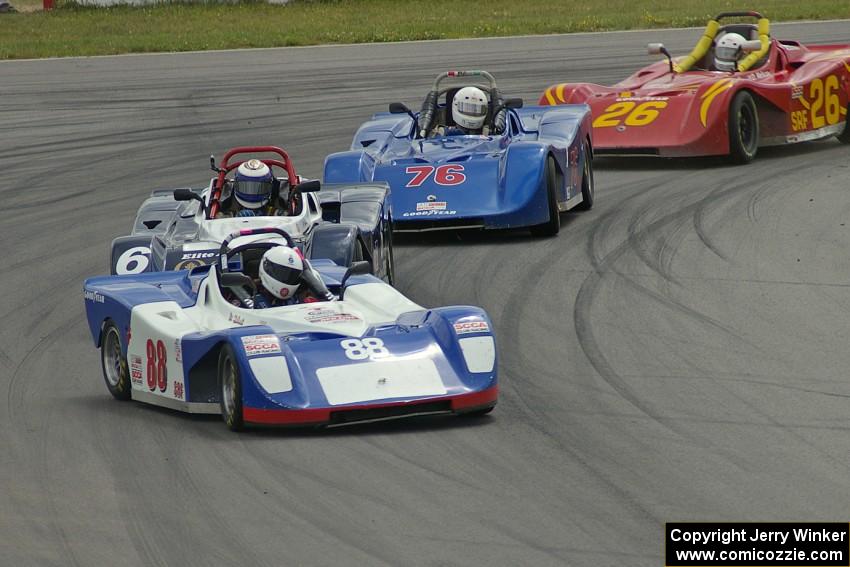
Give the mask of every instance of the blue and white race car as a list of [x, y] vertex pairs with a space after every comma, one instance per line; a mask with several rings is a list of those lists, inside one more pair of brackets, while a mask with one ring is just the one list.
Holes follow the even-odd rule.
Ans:
[[[592, 133], [590, 107], [586, 104], [522, 108], [522, 99], [503, 99], [491, 74], [479, 70], [446, 72], [438, 75], [419, 112], [414, 113], [401, 103], [390, 104], [390, 113], [377, 113], [357, 130], [349, 151], [333, 154], [325, 158], [324, 183], [355, 183], [385, 181], [390, 185], [395, 230], [406, 231], [470, 228], [506, 228], [529, 227], [534, 235], [549, 236], [559, 233], [561, 212], [574, 208], [591, 209], [594, 197]], [[463, 128], [458, 121], [457, 108], [469, 101], [460, 101], [458, 94], [471, 88], [480, 94], [482, 122], [473, 129]]]
[[[497, 356], [491, 321], [481, 308], [463, 306], [424, 309], [369, 272], [369, 262], [357, 262], [347, 269], [327, 260], [308, 260], [303, 281], [322, 298], [330, 290], [335, 300], [252, 309], [235, 305], [227, 297], [239, 289], [251, 291], [259, 258], [269, 247], [294, 244], [284, 230], [269, 228], [243, 230], [224, 239], [217, 262], [189, 270], [95, 277], [85, 281], [84, 292], [88, 322], [96, 346], [100, 347], [103, 373], [109, 391], [118, 399], [132, 399], [192, 413], [221, 413], [228, 426], [236, 431], [246, 424], [297, 425], [333, 425], [432, 414], [480, 414], [489, 412], [497, 402]], [[257, 242], [258, 233], [280, 238]]]

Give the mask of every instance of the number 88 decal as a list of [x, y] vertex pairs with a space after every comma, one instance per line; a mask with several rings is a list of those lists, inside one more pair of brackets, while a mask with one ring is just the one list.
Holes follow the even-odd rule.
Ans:
[[152, 339], [148, 339], [146, 345], [146, 352], [147, 356], [146, 365], [146, 375], [148, 388], [152, 391], [158, 387], [161, 392], [165, 392], [168, 384], [166, 363], [167, 359], [167, 353], [163, 341], [158, 340], [155, 345]]
[[362, 339], [350, 339], [342, 340], [340, 343], [345, 352], [346, 357], [352, 360], [360, 360], [380, 358], [389, 356], [390, 352], [386, 349], [382, 340], [378, 338], [366, 338]]

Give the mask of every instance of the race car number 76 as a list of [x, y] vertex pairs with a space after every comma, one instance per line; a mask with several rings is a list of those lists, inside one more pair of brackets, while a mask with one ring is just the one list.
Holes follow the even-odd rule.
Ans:
[[434, 182], [440, 185], [450, 186], [455, 185], [462, 184], [466, 178], [463, 165], [443, 165], [438, 167], [422, 165], [424, 166], [409, 166], [405, 169], [405, 173], [414, 175], [405, 187], [419, 187], [434, 173]]

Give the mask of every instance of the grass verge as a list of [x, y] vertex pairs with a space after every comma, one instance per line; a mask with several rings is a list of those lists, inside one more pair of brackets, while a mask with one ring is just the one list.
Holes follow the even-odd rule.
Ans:
[[[147, 6], [98, 8], [59, 3], [56, 10], [0, 14], [0, 59], [263, 47], [497, 36], [703, 25], [711, 15], [729, 9], [757, 9], [773, 21], [811, 19], [850, 18], [850, 0], [756, 0], [747, 5], [729, 0], [601, 0], [594, 2], [574, 0], [489, 0], [477, 4], [453, 0], [377, 0], [293, 1], [285, 6], [253, 1], [230, 4], [208, 3], [172, 3]], [[37, 5], [37, 0], [20, 0], [22, 7]]]

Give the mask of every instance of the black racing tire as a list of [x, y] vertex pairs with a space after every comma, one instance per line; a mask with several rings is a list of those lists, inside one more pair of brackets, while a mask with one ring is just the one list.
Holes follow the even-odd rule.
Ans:
[[557, 201], [557, 181], [556, 168], [554, 158], [550, 155], [547, 160], [546, 168], [547, 194], [548, 200], [549, 220], [542, 224], [530, 227], [531, 234], [536, 237], [551, 237], [557, 235], [560, 230], [560, 214]]
[[393, 287], [395, 283], [395, 275], [394, 270], [395, 266], [394, 257], [394, 253], [392, 231], [390, 230], [386, 232], [388, 233], [386, 257], [386, 282]]
[[836, 135], [836, 138], [842, 143], [846, 144], [850, 144], [850, 105], [848, 105], [846, 117], [845, 122], [845, 127], [841, 134]]
[[583, 201], [575, 209], [584, 211], [589, 210], [593, 207], [595, 195], [595, 182], [594, 180], [592, 151], [587, 141], [585, 141], [582, 148], [585, 156], [581, 189]]
[[759, 122], [757, 109], [752, 95], [747, 91], [741, 90], [733, 98], [729, 108], [728, 128], [729, 132], [730, 158], [733, 163], [744, 164], [751, 162], [755, 157], [758, 149], [759, 133]]
[[125, 401], [131, 399], [131, 384], [126, 357], [123, 353], [123, 344], [120, 331], [112, 320], [107, 320], [103, 329], [101, 343], [101, 362], [104, 380], [109, 391], [115, 399]]
[[218, 384], [222, 419], [231, 431], [240, 431], [244, 428], [241, 378], [238, 365], [232, 348], [229, 344], [225, 344], [220, 351], [218, 366]]

